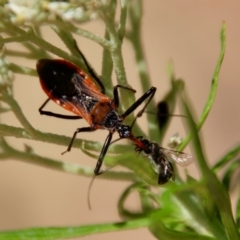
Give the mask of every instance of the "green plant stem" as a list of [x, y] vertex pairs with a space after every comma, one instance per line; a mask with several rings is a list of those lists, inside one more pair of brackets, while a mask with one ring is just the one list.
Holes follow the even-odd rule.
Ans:
[[149, 76], [150, 76], [145, 58], [143, 50], [144, 48], [142, 44], [141, 37], [141, 31], [142, 9], [142, 1], [140, 0], [136, 0], [138, 1], [133, 1], [130, 6], [129, 11], [130, 20], [131, 28], [130, 32], [128, 32], [128, 37], [132, 43], [134, 49], [135, 57], [137, 64], [138, 71], [141, 83], [142, 91], [145, 91], [151, 87], [151, 81]]
[[[32, 29], [30, 28], [26, 31], [12, 23], [8, 21], [9, 22], [2, 20], [2, 24], [5, 26], [4, 30], [9, 34], [7, 35], [14, 37], [19, 36], [17, 37], [24, 36], [27, 34], [27, 33], [32, 31]], [[45, 57], [49, 56], [47, 52], [43, 52], [41, 48], [38, 48], [33, 44], [29, 41], [25, 41], [22, 43], [29, 51], [29, 52], [35, 56], [37, 56], [42, 55], [40, 56]], [[35, 29], [37, 29], [36, 27]], [[37, 31], [38, 33], [38, 30]]]
[[[4, 139], [1, 139], [0, 142], [1, 151], [0, 156], [1, 161], [9, 159], [10, 160], [15, 160], [29, 164], [31, 164], [63, 172], [88, 177], [92, 177], [94, 174], [93, 168], [88, 167], [77, 164], [63, 162], [51, 159], [46, 157], [42, 157], [36, 154], [29, 152], [22, 152], [15, 149], [10, 146], [6, 143]], [[136, 178], [134, 174], [129, 172], [117, 171], [119, 172], [112, 171], [108, 171], [110, 172], [106, 172], [98, 177], [98, 178], [105, 179], [111, 179], [123, 181], [134, 181]]]
[[[127, 86], [126, 75], [124, 67], [122, 54], [121, 51], [121, 41], [115, 28], [115, 18], [114, 20], [115, 13], [111, 11], [112, 12], [106, 12], [110, 10], [107, 8], [102, 15], [102, 17], [106, 26], [107, 31], [109, 36], [109, 41], [112, 43], [110, 48], [109, 50], [111, 55], [117, 78], [118, 84], [122, 85]], [[124, 27], [122, 26], [121, 26], [122, 28]]]
[[[36, 130], [32, 136], [27, 133], [25, 129], [17, 127], [9, 126], [5, 124], [0, 124], [0, 135], [3, 136], [9, 136], [18, 138], [29, 139], [44, 142], [51, 143], [63, 146], [68, 146], [71, 139], [70, 137], [44, 132], [43, 132]], [[85, 148], [87, 143], [88, 146], [88, 142], [80, 139], [75, 139], [75, 140], [72, 147], [75, 148]], [[101, 147], [102, 147], [100, 143], [93, 142], [89, 142], [91, 147], [91, 144], [97, 152], [98, 149], [100, 152]]]
[[90, 32], [74, 26], [74, 25], [68, 22], [69, 23], [56, 23], [57, 26], [62, 29], [68, 32], [70, 31], [71, 32], [83, 37], [91, 40], [97, 43], [103, 47], [109, 49], [110, 49], [112, 45], [109, 41], [94, 34]]
[[[131, 30], [128, 34], [128, 37], [130, 40], [134, 49], [135, 57], [137, 65], [139, 75], [141, 83], [142, 91], [144, 92], [151, 87], [151, 81], [149, 75], [148, 69], [143, 50], [144, 48], [142, 44], [141, 37], [141, 30], [142, 8], [142, 1], [140, 0], [136, 0], [138, 1], [132, 1], [130, 5], [129, 12], [131, 28]], [[158, 132], [159, 132], [158, 126], [154, 123], [156, 119], [153, 115], [147, 113], [147, 117], [149, 133], [148, 132], [149, 138], [153, 141], [159, 142], [159, 136]], [[154, 109], [155, 107], [154, 101], [153, 100], [149, 103], [148, 108], [150, 109]], [[140, 132], [138, 127], [136, 131]]]
[[[3, 136], [9, 136], [19, 138], [28, 139], [45, 142], [56, 144], [64, 146], [68, 146], [69, 143], [71, 139], [70, 137], [63, 136], [55, 134], [49, 133], [44, 132], [44, 133], [37, 130], [35, 130], [33, 135], [32, 136], [28, 134], [24, 128], [15, 127], [4, 124], [0, 124], [0, 135]], [[73, 144], [73, 147], [78, 148], [84, 145], [83, 140], [77, 139], [76, 139]]]
[[[113, 144], [108, 150], [108, 154], [120, 154], [113, 157], [108, 155], [105, 157], [104, 161], [107, 165], [112, 166], [119, 164], [132, 170], [136, 173], [130, 176], [134, 176], [134, 180], [138, 176], [143, 179], [151, 185], [157, 185], [157, 176], [151, 167], [151, 164], [145, 158], [138, 155], [132, 151], [132, 146], [120, 145]], [[0, 124], [0, 136], [13, 137], [33, 140], [55, 144], [63, 146], [68, 146], [71, 139], [70, 137], [49, 133], [43, 133], [35, 129], [35, 134], [32, 136], [26, 133], [25, 129], [6, 125], [4, 124]], [[95, 142], [78, 139], [75, 140], [72, 146], [74, 148], [81, 149], [83, 152], [88, 153], [88, 151], [93, 151], [100, 152], [102, 148], [102, 144]], [[50, 168], [56, 167], [57, 170], [62, 169], [62, 165], [57, 163], [56, 165], [50, 162], [49, 165]], [[38, 158], [37, 165], [43, 165], [47, 167], [44, 162], [42, 164], [40, 158]], [[121, 154], [124, 150], [125, 151], [124, 155]], [[108, 175], [111, 176], [111, 172], [108, 173]], [[125, 178], [125, 172], [122, 177]], [[114, 175], [112, 179], [116, 179]], [[121, 176], [122, 172], [118, 174]], [[126, 179], [130, 179], [127, 176]], [[70, 164], [66, 166], [71, 166]], [[28, 156], [31, 158], [31, 155]], [[131, 159], [131, 161], [128, 160]]]
[[[108, 49], [104, 48], [103, 51], [102, 61], [102, 65], [101, 76], [104, 81], [104, 85], [106, 89], [106, 94], [109, 96], [113, 96], [113, 84], [111, 79], [113, 70], [113, 65], [110, 53]], [[107, 31], [105, 31], [105, 38], [108, 39], [109, 39], [109, 35]]]
[[[206, 119], [212, 107], [216, 94], [218, 83], [219, 76], [221, 67], [225, 52], [226, 44], [226, 26], [225, 21], [222, 26], [220, 37], [221, 43], [221, 49], [217, 64], [215, 69], [212, 81], [210, 92], [206, 103], [198, 123], [197, 126], [198, 131], [200, 130]], [[177, 150], [180, 151], [182, 151], [187, 145], [191, 139], [192, 137], [190, 133], [183, 141], [180, 145]]]
[[16, 240], [32, 240], [35, 235], [39, 240], [42, 239], [46, 240], [49, 239], [53, 240], [56, 239], [60, 239], [74, 237], [86, 236], [99, 233], [110, 232], [120, 231], [139, 228], [148, 226], [152, 218], [146, 217], [135, 220], [131, 220], [123, 222], [113, 223], [99, 224], [83, 226], [71, 227], [65, 227], [43, 228], [36, 228], [13, 231], [0, 232], [0, 239], [9, 240], [15, 239]]
[[[125, 189], [118, 201], [118, 211], [120, 216], [126, 218], [131, 218], [129, 219], [136, 218], [134, 219], [145, 216], [148, 213], [153, 211], [154, 209], [151, 199], [148, 197], [150, 196], [145, 193], [150, 191], [149, 190], [143, 191], [144, 188], [148, 188], [150, 186], [148, 186], [142, 182], [134, 182], [134, 183], [130, 185], [127, 189]], [[139, 193], [141, 202], [142, 210], [141, 212], [137, 212], [128, 210], [125, 206], [126, 205], [125, 203], [127, 200], [129, 196], [133, 191], [137, 191]]]
[[239, 144], [232, 149], [224, 156], [219, 160], [218, 161], [212, 168], [212, 170], [216, 173], [221, 169], [227, 164], [234, 159], [234, 157], [238, 155], [240, 151], [240, 146]]
[[116, 33], [114, 26], [114, 24], [108, 23], [107, 24], [110, 40], [110, 41], [114, 42], [114, 46], [111, 47], [110, 53], [112, 58], [113, 64], [116, 74], [118, 82], [120, 85], [127, 86], [128, 84], [127, 85], [126, 75], [124, 67], [122, 54], [121, 51], [121, 44]]
[[31, 59], [35, 57], [35, 54], [31, 53], [29, 53], [21, 51], [7, 49], [7, 56], [19, 57], [27, 59]]
[[[64, 22], [59, 20], [54, 23], [54, 24], [67, 32], [72, 32], [76, 34], [96, 42], [105, 48], [109, 48], [111, 47], [111, 43], [103, 38], [100, 37], [90, 32], [74, 26], [74, 25], [69, 22]], [[8, 21], [4, 21], [4, 19], [3, 18], [1, 23], [3, 27], [4, 25], [4, 30], [11, 34], [17, 35], [23, 35], [27, 32]], [[29, 38], [29, 42], [31, 42], [30, 40]]]
[[18, 120], [24, 128], [25, 130], [25, 134], [27, 134], [33, 136], [34, 136], [36, 132], [35, 130], [30, 123], [23, 114], [21, 109], [17, 102], [15, 100], [12, 96], [8, 95], [8, 93], [4, 92], [3, 95], [3, 101], [5, 101], [11, 108], [11, 109], [15, 115]]
[[[115, 68], [115, 73], [117, 77], [117, 81], [119, 85], [128, 86], [129, 86], [127, 80], [123, 59], [121, 48], [122, 44], [122, 41], [121, 36], [118, 35], [118, 31], [115, 27], [115, 18], [114, 20], [115, 14], [114, 9], [110, 8], [111, 6], [103, 10], [102, 14], [102, 18], [106, 26], [106, 30], [108, 34], [109, 38], [109, 42], [111, 43], [111, 47], [109, 49], [109, 53], [110, 53], [113, 64], [114, 70]], [[121, 103], [120, 107], [123, 112], [132, 104], [133, 97], [129, 97], [129, 92], [125, 91], [121, 91]], [[122, 20], [121, 24], [121, 29], [124, 29], [123, 23], [124, 24], [127, 22], [123, 19], [120, 19]], [[124, 17], [125, 15], [126, 14], [121, 12], [120, 16]], [[124, 5], [122, 9], [121, 7], [121, 11], [126, 11]], [[128, 122], [130, 119], [132, 118], [128, 118]], [[122, 2], [125, 3], [125, 1]]]
[[117, 33], [118, 37], [119, 35], [119, 39], [122, 43], [122, 41], [125, 35], [125, 28], [127, 19], [127, 15], [128, 7], [127, 9], [128, 3], [130, 1], [126, 0], [122, 0], [120, 1], [121, 3], [121, 8], [120, 17]]
[[37, 76], [37, 73], [35, 69], [33, 69], [26, 67], [20, 67], [19, 65], [12, 63], [9, 64], [9, 69], [15, 73], [24, 74], [24, 75], [33, 76]]
[[75, 57], [75, 56], [68, 53], [42, 39], [35, 35], [33, 31], [29, 31], [27, 32], [23, 32], [25, 33], [21, 35], [23, 36], [4, 38], [0, 39], [0, 44], [2, 44], [14, 42], [25, 42], [30, 41], [40, 48], [52, 53], [62, 58], [81, 65], [81, 62], [79, 62], [79, 59]]
[[[69, 50], [72, 55], [78, 55], [76, 54], [77, 52], [73, 36], [72, 36], [71, 32], [67, 32], [58, 27], [54, 25], [55, 26], [51, 26], [51, 30], [52, 28], [54, 32], [58, 35], [59, 39], [61, 39], [65, 45]], [[87, 70], [85, 67], [84, 70]], [[83, 63], [82, 65], [84, 65]], [[81, 59], [81, 56], [80, 57]]]

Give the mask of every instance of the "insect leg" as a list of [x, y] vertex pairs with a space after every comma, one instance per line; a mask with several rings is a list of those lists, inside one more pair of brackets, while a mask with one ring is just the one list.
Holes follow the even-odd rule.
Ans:
[[115, 87], [114, 85], [113, 92], [114, 100], [113, 100], [117, 108], [119, 105], [119, 97], [118, 88], [122, 88], [133, 92], [134, 93], [137, 91], [133, 89], [126, 86], [120, 85], [116, 85]]
[[[153, 98], [156, 91], [156, 89], [155, 87], [151, 87], [148, 91], [143, 94], [136, 102], [132, 104], [133, 105], [129, 107], [121, 116], [123, 118], [125, 118], [130, 114], [142, 103], [148, 98], [149, 98], [147, 102], [144, 106], [140, 112], [138, 112], [137, 117], [137, 118], [141, 116], [152, 99]], [[136, 119], [135, 117], [135, 119], [132, 125], [135, 123]]]
[[88, 132], [95, 131], [96, 129], [89, 127], [82, 127], [84, 128], [79, 128], [75, 131], [68, 147], [67, 150], [61, 153], [62, 155], [66, 153], [67, 152], [71, 151], [72, 146], [77, 134], [81, 132]]
[[99, 175], [103, 173], [104, 171], [103, 172], [101, 171], [100, 170], [101, 167], [103, 162], [104, 156], [105, 156], [109, 146], [111, 142], [113, 133], [110, 132], [107, 137], [104, 144], [100, 155], [97, 162], [94, 172], [95, 175]]
[[88, 62], [84, 55], [79, 48], [77, 44], [75, 38], [74, 40], [74, 44], [77, 51], [80, 55], [84, 62], [89, 73], [96, 82], [97, 82], [101, 89], [101, 91], [104, 95], [105, 91], [105, 88], [102, 82]]
[[42, 105], [39, 109], [39, 113], [42, 115], [45, 115], [54, 117], [62, 119], [71, 119], [69, 120], [73, 119], [72, 120], [80, 119], [83, 118], [79, 116], [75, 116], [65, 115], [59, 114], [48, 111], [44, 111], [43, 109], [51, 99], [49, 97]]
[[170, 117], [185, 117], [186, 119], [186, 116], [178, 114], [173, 114], [171, 113], [173, 109], [170, 110], [170, 107], [168, 102], [164, 100], [162, 101], [160, 101], [157, 105], [157, 111], [146, 111], [144, 112], [148, 114], [152, 114], [156, 115], [158, 124], [159, 125], [159, 129], [163, 129], [167, 124], [169, 120]]

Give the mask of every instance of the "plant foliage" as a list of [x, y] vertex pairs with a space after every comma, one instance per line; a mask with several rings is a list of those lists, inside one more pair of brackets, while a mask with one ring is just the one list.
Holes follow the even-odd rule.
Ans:
[[[149, 89], [151, 85], [141, 39], [142, 2], [138, 0], [129, 1], [103, 0], [89, 1], [2, 1], [0, 8], [1, 21], [0, 26], [1, 31], [0, 42], [1, 51], [0, 56], [0, 113], [4, 114], [9, 111], [13, 112], [21, 127], [12, 126], [0, 122], [0, 159], [12, 159], [82, 176], [92, 176], [93, 170], [76, 164], [66, 163], [36, 155], [29, 146], [23, 151], [16, 150], [8, 144], [4, 137], [13, 137], [58, 144], [68, 146], [70, 138], [49, 133], [44, 133], [35, 128], [24, 115], [14, 95], [13, 88], [13, 78], [16, 73], [37, 76], [36, 70], [9, 61], [9, 56], [23, 57], [36, 61], [40, 58], [49, 58], [53, 54], [76, 64], [87, 71], [82, 60], [74, 47], [73, 33], [98, 44], [103, 50], [101, 75], [107, 90], [107, 94], [111, 94], [112, 84], [111, 80], [112, 72], [116, 74], [118, 84], [128, 85], [122, 53], [122, 45], [124, 37], [131, 43], [134, 51], [141, 86], [143, 90]], [[118, 204], [118, 209], [123, 221], [118, 223], [98, 224], [73, 227], [69, 226], [52, 228], [50, 227], [25, 229], [0, 232], [0, 239], [59, 239], [145, 227], [158, 239], [165, 239], [228, 240], [239, 239], [240, 198], [236, 210], [236, 219], [233, 218], [229, 194], [229, 185], [234, 172], [239, 168], [239, 160], [234, 160], [240, 150], [240, 145], [236, 146], [217, 162], [213, 168], [209, 167], [199, 139], [198, 132], [205, 122], [213, 104], [217, 88], [220, 70], [224, 55], [226, 42], [226, 28], [223, 22], [220, 38], [221, 47], [220, 53], [209, 91], [209, 95], [201, 116], [198, 120], [193, 117], [190, 101], [186, 96], [183, 80], [175, 78], [170, 68], [170, 78], [171, 88], [163, 100], [171, 106], [170, 115], [173, 111], [179, 95], [183, 106], [183, 113], [187, 118], [189, 133], [177, 149], [181, 152], [192, 139], [196, 157], [196, 161], [201, 175], [200, 181], [188, 176], [184, 182], [176, 172], [176, 179], [161, 187], [157, 186], [157, 176], [144, 156], [135, 154], [133, 147], [115, 144], [108, 150], [111, 155], [106, 156], [106, 163], [111, 166], [118, 164], [128, 168], [132, 172], [121, 172], [111, 171], [100, 176], [103, 178], [129, 181], [129, 187], [123, 192]], [[45, 41], [42, 36], [42, 25], [48, 25], [59, 37], [67, 47], [68, 52], [63, 51], [52, 43]], [[101, 143], [77, 139], [72, 146], [94, 157], [93, 151], [98, 154], [102, 147]], [[95, 20], [103, 22], [105, 27], [105, 35], [101, 37], [81, 28], [81, 23]], [[149, 125], [149, 138], [159, 142], [164, 138], [165, 129], [161, 130], [161, 136], [151, 114], [147, 114]], [[132, 192], [137, 192], [141, 202], [141, 211], [135, 212], [126, 208], [124, 203]], [[12, 50], [7, 44], [16, 42], [22, 44], [26, 50], [22, 51]], [[134, 97], [126, 97], [122, 92], [122, 109], [134, 101]], [[144, 135], [141, 129], [137, 124], [133, 131], [138, 135]], [[216, 174], [226, 166], [223, 179], [219, 179]], [[149, 109], [154, 109], [154, 103], [150, 103]], [[158, 190], [153, 192], [150, 186], [154, 186]], [[120, 10], [119, 18], [116, 13], [118, 6]], [[126, 31], [126, 22], [130, 25]], [[169, 124], [163, 126], [167, 128]]]

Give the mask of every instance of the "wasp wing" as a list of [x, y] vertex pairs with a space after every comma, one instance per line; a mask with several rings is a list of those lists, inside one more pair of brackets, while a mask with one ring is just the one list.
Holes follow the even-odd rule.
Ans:
[[175, 162], [181, 166], [185, 167], [189, 165], [193, 162], [193, 158], [192, 155], [185, 153], [181, 152], [168, 149], [162, 148], [161, 147], [162, 152], [167, 156], [168, 160], [170, 160], [171, 162], [171, 160]]

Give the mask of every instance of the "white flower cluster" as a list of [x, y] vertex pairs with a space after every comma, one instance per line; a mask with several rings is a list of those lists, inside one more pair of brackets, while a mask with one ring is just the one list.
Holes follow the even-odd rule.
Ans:
[[177, 148], [182, 142], [182, 138], [178, 135], [180, 134], [176, 133], [170, 138], [168, 145], [169, 148], [173, 149], [177, 149]]
[[51, 22], [53, 23], [59, 19], [66, 21], [71, 21], [82, 22], [89, 21], [98, 17], [98, 9], [104, 4], [106, 4], [106, 0], [88, 0], [56, 1], [52, 1], [48, 0], [44, 1], [34, 0], [9, 0], [3, 7], [1, 10], [4, 11], [4, 15], [10, 16], [10, 21], [15, 24], [20, 25], [26, 25], [39, 24], [43, 22]]

